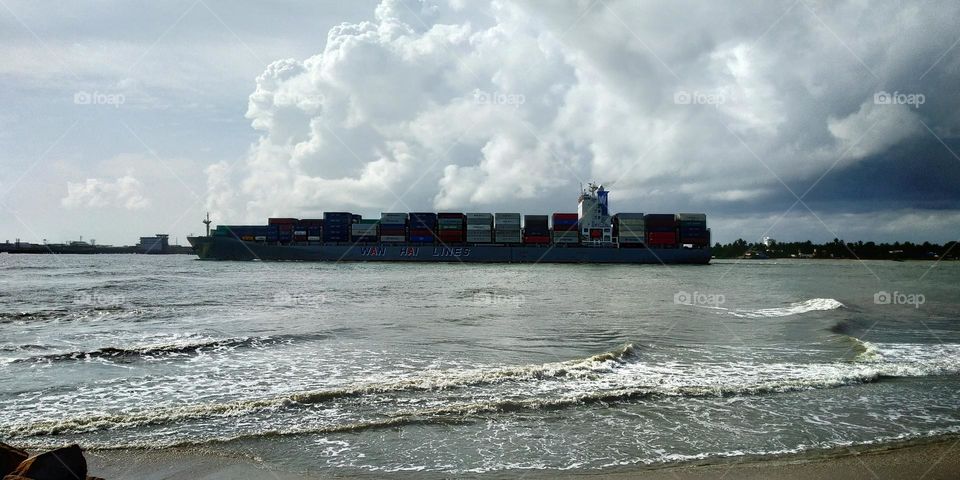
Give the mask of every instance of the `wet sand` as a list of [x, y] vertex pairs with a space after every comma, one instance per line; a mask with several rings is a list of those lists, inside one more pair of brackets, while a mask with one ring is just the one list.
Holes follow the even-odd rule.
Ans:
[[[518, 478], [545, 479], [550, 478], [608, 480], [645, 479], [655, 480], [746, 479], [885, 479], [911, 478], [927, 480], [960, 478], [960, 437], [951, 437], [904, 444], [839, 449], [814, 455], [792, 455], [770, 459], [744, 458], [729, 459], [718, 463], [660, 467], [625, 467], [599, 471], [512, 471], [466, 476], [472, 478]], [[365, 474], [331, 472], [322, 474], [307, 474], [283, 471], [282, 466], [268, 465], [251, 458], [236, 458], [219, 456], [211, 452], [183, 450], [118, 450], [114, 451], [87, 451], [90, 474], [111, 479], [173, 480], [178, 479], [266, 479], [289, 480], [335, 478], [448, 478], [454, 475], [417, 472], [403, 472], [386, 475], [381, 472]]]

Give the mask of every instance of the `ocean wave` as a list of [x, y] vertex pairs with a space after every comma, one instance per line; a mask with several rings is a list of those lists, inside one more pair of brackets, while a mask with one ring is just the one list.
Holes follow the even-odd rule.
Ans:
[[101, 320], [107, 318], [127, 318], [141, 315], [145, 312], [140, 309], [133, 309], [118, 305], [104, 305], [100, 306], [84, 306], [80, 308], [60, 308], [27, 312], [16, 312], [0, 313], [0, 324], [13, 323], [40, 322], [49, 322], [54, 323], [64, 321], [95, 320]]
[[813, 311], [828, 311], [843, 308], [846, 306], [837, 300], [829, 298], [815, 298], [804, 301], [792, 303], [788, 306], [754, 310], [730, 310], [727, 313], [733, 316], [743, 318], [768, 318], [783, 317], [801, 314]]
[[66, 309], [51, 309], [49, 310], [41, 310], [30, 312], [10, 312], [0, 313], [0, 323], [9, 323], [26, 321], [31, 320], [42, 320], [54, 318], [70, 312]]
[[634, 345], [628, 344], [620, 349], [577, 360], [536, 365], [460, 371], [438, 371], [400, 380], [365, 383], [338, 388], [296, 393], [272, 398], [233, 401], [224, 403], [202, 404], [156, 409], [132, 413], [104, 414], [10, 426], [0, 431], [9, 436], [53, 435], [67, 432], [81, 433], [113, 428], [146, 426], [209, 417], [233, 417], [264, 410], [319, 403], [339, 398], [409, 391], [432, 391], [505, 382], [512, 380], [521, 380], [559, 378], [586, 378], [597, 375], [600, 371], [614, 368], [634, 353]]
[[221, 339], [191, 336], [174, 339], [166, 343], [157, 343], [117, 347], [109, 346], [89, 350], [52, 353], [15, 359], [11, 363], [38, 362], [53, 362], [84, 361], [92, 359], [107, 359], [119, 361], [131, 361], [142, 358], [172, 357], [194, 355], [206, 352], [210, 352], [240, 348], [256, 348], [291, 342], [298, 340], [314, 340], [326, 338], [326, 335], [312, 334], [310, 335], [287, 335], [256, 337], [244, 337]]
[[[242, 416], [262, 411], [302, 408], [332, 400], [379, 395], [384, 397], [361, 400], [366, 405], [383, 404], [376, 408], [398, 418], [464, 418], [472, 415], [558, 409], [584, 404], [632, 401], [654, 397], [726, 397], [774, 394], [841, 387], [876, 382], [888, 378], [960, 375], [960, 345], [876, 344], [853, 339], [858, 342], [858, 355], [853, 361], [809, 364], [735, 362], [723, 364], [645, 363], [632, 346], [577, 360], [522, 366], [428, 372], [395, 380], [373, 379], [344, 387], [301, 392], [265, 398], [148, 409], [138, 412], [89, 415], [52, 421], [43, 421], [13, 425], [0, 429], [0, 436], [23, 437], [158, 425], [195, 419]], [[462, 395], [470, 400], [423, 408], [390, 410], [402, 405], [415, 405], [418, 401], [437, 402], [436, 392], [456, 388], [480, 388]], [[423, 392], [424, 397], [398, 403], [395, 395], [404, 392]]]

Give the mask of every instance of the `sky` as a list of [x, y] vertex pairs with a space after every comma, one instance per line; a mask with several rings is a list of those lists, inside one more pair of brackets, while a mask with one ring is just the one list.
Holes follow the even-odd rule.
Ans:
[[960, 2], [771, 1], [728, 2], [400, 0], [364, 1], [92, 1], [61, 4], [0, 0], [0, 240], [61, 242], [82, 237], [103, 244], [134, 244], [139, 236], [166, 232], [183, 245], [188, 234], [202, 232], [205, 211], [216, 224], [263, 224], [268, 216], [314, 218], [326, 211], [351, 211], [375, 218], [382, 211], [575, 212], [580, 185], [593, 181], [606, 185], [613, 212], [706, 212], [714, 241], [800, 240], [951, 241], [960, 235]]

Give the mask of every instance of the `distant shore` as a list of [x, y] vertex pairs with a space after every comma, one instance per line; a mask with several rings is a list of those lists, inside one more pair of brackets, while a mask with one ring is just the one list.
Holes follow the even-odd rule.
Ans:
[[[634, 466], [618, 467], [607, 470], [576, 470], [572, 471], [540, 470], [503, 471], [462, 476], [478, 478], [509, 478], [520, 477], [538, 479], [549, 478], [611, 480], [641, 479], [662, 480], [694, 480], [720, 478], [753, 479], [831, 479], [922, 478], [927, 480], [960, 478], [960, 435], [881, 445], [861, 446], [772, 457], [735, 457], [693, 464], [658, 466]], [[173, 480], [201, 478], [268, 479], [288, 480], [336, 478], [372, 478], [385, 476], [382, 472], [350, 473], [331, 471], [321, 474], [308, 474], [284, 471], [282, 466], [268, 465], [253, 458], [220, 456], [213, 451], [171, 449], [167, 450], [106, 450], [86, 452], [90, 474], [106, 478], [121, 479]], [[400, 472], [388, 475], [395, 478], [447, 478], [459, 476], [446, 473]]]

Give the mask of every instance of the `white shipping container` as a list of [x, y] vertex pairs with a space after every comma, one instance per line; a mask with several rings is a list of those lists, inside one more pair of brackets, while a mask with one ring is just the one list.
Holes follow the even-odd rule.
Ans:
[[467, 230], [470, 231], [488, 231], [492, 230], [492, 229], [491, 225], [487, 224], [468, 224], [467, 226]]
[[494, 217], [493, 214], [489, 213], [466, 213], [468, 220], [471, 219], [477, 219], [490, 220], [492, 221]]
[[254, 239], [256, 241], [266, 241], [266, 236], [255, 236]]
[[308, 233], [307, 232], [306, 230], [295, 230], [293, 233], [295, 235], [299, 235], [304, 236]]
[[308, 236], [307, 239], [309, 241], [321, 241], [321, 237], [319, 236]]
[[404, 242], [406, 241], [406, 237], [404, 236], [380, 236], [380, 241], [383, 242]]

